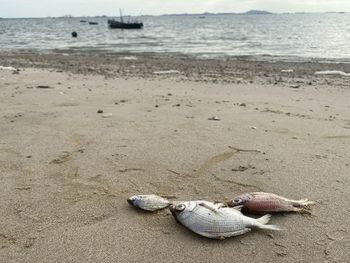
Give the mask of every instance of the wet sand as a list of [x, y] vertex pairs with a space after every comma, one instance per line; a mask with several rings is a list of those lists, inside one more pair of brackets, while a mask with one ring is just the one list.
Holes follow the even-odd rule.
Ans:
[[[0, 65], [20, 67], [19, 75], [7, 70], [0, 70], [0, 212], [0, 262], [269, 262], [349, 262], [350, 230], [350, 179], [350, 78], [338, 76], [314, 76], [314, 72], [320, 70], [342, 70], [349, 73], [348, 65], [311, 63], [259, 62], [240, 60], [199, 60], [180, 58], [166, 58], [118, 56], [0, 54]], [[202, 238], [190, 232], [176, 222], [168, 210], [152, 213], [143, 213], [132, 208], [125, 200], [131, 195], [151, 193], [173, 197], [177, 200], [226, 200], [247, 191], [263, 191], [277, 193], [293, 199], [308, 198], [316, 202], [311, 215], [285, 214], [273, 216], [271, 223], [281, 226], [284, 230], [280, 232], [257, 231], [221, 241]], [[163, 70], [175, 70], [179, 73], [165, 74], [153, 74]], [[255, 151], [237, 152], [235, 148]], [[294, 72], [280, 72], [291, 68]], [[208, 120], [214, 116], [220, 120]]]

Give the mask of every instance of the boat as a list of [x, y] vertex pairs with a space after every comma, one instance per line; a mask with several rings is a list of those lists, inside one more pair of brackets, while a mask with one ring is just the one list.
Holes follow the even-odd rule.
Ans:
[[86, 23], [88, 21], [84, 20], [80, 20], [81, 23]]
[[98, 22], [91, 22], [90, 20], [89, 24], [92, 25], [98, 25]]
[[143, 23], [136, 20], [125, 22], [124, 21], [123, 17], [120, 9], [120, 21], [113, 19], [108, 19], [108, 24], [110, 28], [115, 29], [142, 29], [143, 27]]
[[133, 22], [126, 22], [128, 23], [118, 21], [116, 20], [110, 19], [108, 22], [110, 28], [115, 29], [142, 29], [143, 27], [143, 23]]

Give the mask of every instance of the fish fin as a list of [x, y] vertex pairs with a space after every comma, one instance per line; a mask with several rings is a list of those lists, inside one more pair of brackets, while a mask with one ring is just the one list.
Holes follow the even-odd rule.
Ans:
[[161, 195], [162, 198], [167, 199], [175, 199], [178, 197], [174, 195]]
[[314, 216], [314, 215], [311, 211], [310, 207], [293, 207], [293, 211], [301, 214], [306, 215]]
[[257, 219], [256, 219], [260, 224], [265, 225], [270, 221], [271, 217], [271, 215], [269, 214], [267, 214], [263, 216]]
[[244, 229], [232, 232], [227, 232], [222, 234], [224, 238], [225, 237], [231, 237], [235, 236], [242, 235], [252, 230], [250, 228], [246, 228]]
[[282, 229], [276, 225], [267, 225], [259, 224], [257, 227], [260, 229], [268, 230], [281, 231]]
[[238, 205], [240, 206], [233, 206], [232, 208], [236, 210], [241, 211], [244, 206], [242, 205]]
[[227, 205], [222, 203], [221, 203], [218, 205], [218, 209], [223, 208], [227, 208]]
[[302, 199], [300, 200], [295, 201], [291, 202], [293, 203], [293, 206], [298, 207], [308, 208], [310, 206], [315, 204], [315, 202], [314, 201], [310, 201], [307, 199]]
[[303, 203], [309, 201], [307, 198], [303, 198], [305, 199], [295, 200], [296, 203]]
[[218, 210], [219, 208], [228, 207], [227, 204], [223, 203], [220, 201], [214, 201], [214, 204], [217, 205]]
[[170, 206], [172, 204], [168, 203], [170, 204], [166, 204], [162, 206], [155, 206], [150, 208], [149, 211], [155, 211], [162, 210]]
[[250, 228], [246, 228], [241, 230], [230, 232], [217, 233], [213, 232], [195, 232], [198, 234], [205, 237], [210, 238], [216, 239], [223, 240], [226, 238], [235, 236], [242, 235], [252, 230]]
[[208, 204], [202, 202], [197, 205], [199, 205], [206, 208], [211, 211], [215, 213], [218, 213], [219, 212], [217, 208]]
[[269, 214], [267, 214], [255, 220], [259, 223], [255, 226], [261, 229], [271, 230], [275, 230], [277, 231], [281, 230], [281, 228], [275, 225], [267, 225], [267, 224], [270, 220], [271, 219], [271, 215]]

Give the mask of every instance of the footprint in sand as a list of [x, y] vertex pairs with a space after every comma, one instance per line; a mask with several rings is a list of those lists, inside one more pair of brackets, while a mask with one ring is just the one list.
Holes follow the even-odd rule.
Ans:
[[327, 247], [325, 251], [326, 257], [330, 262], [350, 262], [350, 239], [346, 240], [339, 240], [331, 242]]
[[327, 236], [330, 240], [337, 241], [345, 239], [347, 237], [349, 237], [349, 233], [347, 231], [343, 230], [337, 230], [333, 231], [329, 232], [328, 231]]
[[49, 163], [54, 164], [60, 164], [65, 162], [71, 159], [71, 155], [73, 155], [69, 152], [65, 151], [61, 153], [57, 158], [54, 159]]
[[336, 136], [326, 136], [323, 138], [332, 139], [350, 139], [350, 135], [340, 135]]
[[16, 244], [16, 239], [7, 235], [6, 235], [2, 233], [0, 233], [0, 249], [3, 249]]

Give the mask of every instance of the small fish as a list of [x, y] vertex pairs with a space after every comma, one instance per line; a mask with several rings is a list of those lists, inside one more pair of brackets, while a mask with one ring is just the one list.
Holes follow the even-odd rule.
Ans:
[[243, 194], [227, 202], [228, 207], [232, 207], [241, 206], [243, 212], [254, 214], [274, 213], [279, 212], [291, 212], [310, 213], [310, 209], [309, 206], [316, 203], [307, 199], [297, 200], [292, 200], [272, 193], [258, 192], [252, 192]]
[[239, 210], [230, 208], [221, 203], [213, 203], [205, 201], [189, 201], [187, 202], [183, 202], [171, 205], [170, 210], [177, 221], [184, 226], [195, 233], [208, 238], [219, 239], [245, 234], [253, 228], [267, 229], [272, 230], [280, 230], [276, 225], [266, 225], [270, 219], [271, 215], [266, 215], [258, 219], [251, 218], [243, 215]]
[[149, 211], [153, 211], [160, 210], [167, 207], [171, 204], [171, 202], [164, 198], [156, 195], [151, 194], [153, 195], [136, 195], [131, 197], [127, 199], [127, 202], [132, 205], [143, 210]]

